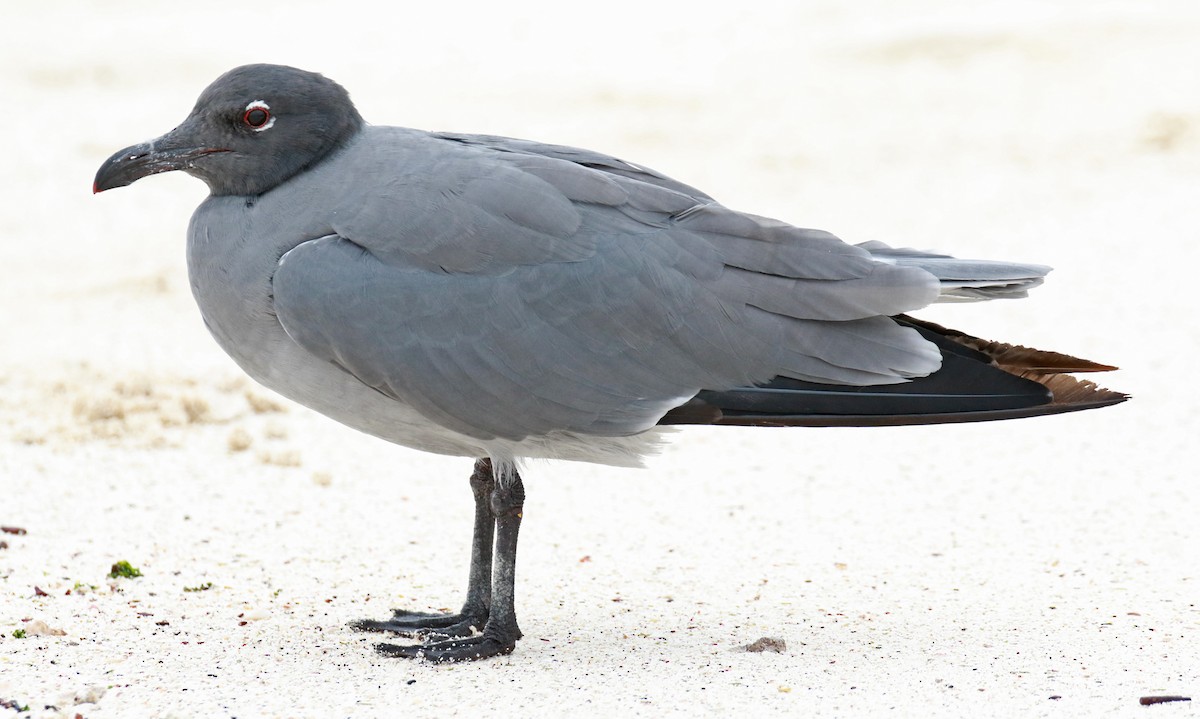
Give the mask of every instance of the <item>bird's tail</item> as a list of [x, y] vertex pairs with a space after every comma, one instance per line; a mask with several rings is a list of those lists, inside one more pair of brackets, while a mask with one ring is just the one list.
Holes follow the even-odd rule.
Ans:
[[891, 264], [920, 267], [940, 279], [942, 290], [937, 302], [967, 302], [997, 299], [1010, 299], [1026, 297], [1029, 290], [1040, 285], [1052, 268], [1044, 265], [987, 260], [964, 260], [941, 254], [907, 248], [893, 248], [876, 240], [857, 245], [869, 252], [874, 260]]
[[985, 340], [907, 316], [897, 316], [895, 321], [913, 328], [940, 348], [943, 358], [942, 368], [930, 375], [899, 384], [871, 386], [845, 386], [814, 383], [780, 377], [762, 385], [722, 391], [701, 391], [695, 398], [665, 414], [659, 424], [701, 424], [779, 426], [884, 426], [984, 421], [1054, 414], [1108, 406], [1125, 401], [1128, 396], [1070, 376], [1074, 373], [1109, 371], [1114, 367], [1053, 352]]

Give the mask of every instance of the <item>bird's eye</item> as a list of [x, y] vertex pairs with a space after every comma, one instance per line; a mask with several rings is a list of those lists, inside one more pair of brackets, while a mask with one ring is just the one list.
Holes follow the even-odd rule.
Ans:
[[270, 117], [269, 111], [259, 108], [255, 108], [245, 112], [243, 119], [246, 124], [253, 128], [260, 128], [266, 124]]
[[267, 104], [259, 99], [247, 105], [243, 113], [242, 118], [243, 123], [248, 127], [258, 132], [268, 129], [274, 124], [274, 119]]

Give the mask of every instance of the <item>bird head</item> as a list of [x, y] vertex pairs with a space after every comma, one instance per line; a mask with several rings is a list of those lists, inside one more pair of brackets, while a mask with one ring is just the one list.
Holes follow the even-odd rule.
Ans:
[[224, 74], [203, 91], [191, 113], [179, 126], [158, 138], [120, 150], [103, 163], [94, 179], [94, 193], [131, 184], [145, 176], [179, 169], [205, 181], [213, 195], [261, 195], [322, 160], [360, 131], [364, 123], [343, 87], [321, 75], [286, 66], [257, 64], [238, 67]]

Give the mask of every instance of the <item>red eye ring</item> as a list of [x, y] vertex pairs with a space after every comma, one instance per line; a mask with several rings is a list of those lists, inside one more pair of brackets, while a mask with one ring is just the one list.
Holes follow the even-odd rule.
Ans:
[[249, 106], [245, 111], [242, 118], [245, 125], [256, 130], [263, 129], [267, 126], [271, 119], [271, 115], [269, 109], [261, 105], [256, 105]]

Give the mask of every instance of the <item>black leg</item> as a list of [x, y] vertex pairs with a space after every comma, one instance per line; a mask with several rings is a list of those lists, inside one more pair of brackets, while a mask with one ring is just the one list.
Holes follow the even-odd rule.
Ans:
[[493, 542], [496, 519], [492, 506], [495, 484], [492, 465], [490, 459], [481, 459], [476, 462], [470, 482], [475, 501], [475, 514], [467, 595], [461, 611], [456, 614], [437, 614], [396, 609], [391, 620], [356, 620], [350, 626], [361, 631], [391, 632], [406, 636], [425, 637], [468, 637], [483, 629], [488, 622], [492, 596], [492, 572]]
[[[376, 645], [377, 650], [384, 655], [420, 658], [435, 662], [450, 662], [469, 661], [511, 653], [522, 634], [517, 623], [514, 604], [515, 564], [518, 534], [523, 512], [524, 488], [519, 474], [515, 471], [493, 487], [488, 504], [495, 523], [495, 557], [491, 579], [490, 610], [481, 634], [420, 645], [405, 646], [386, 644]], [[472, 571], [472, 581], [477, 576]]]

